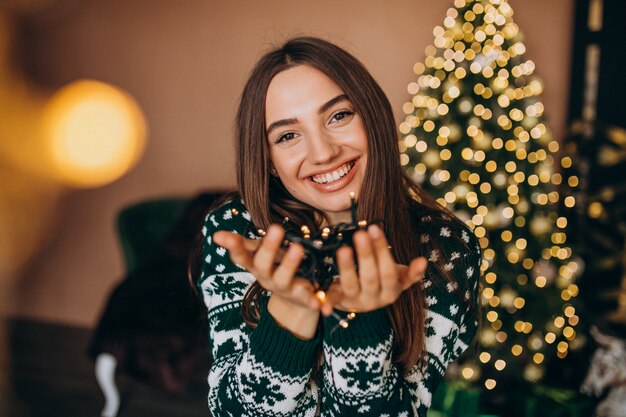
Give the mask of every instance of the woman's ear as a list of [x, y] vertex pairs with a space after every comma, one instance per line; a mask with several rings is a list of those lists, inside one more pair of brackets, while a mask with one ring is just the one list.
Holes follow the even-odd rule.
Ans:
[[278, 177], [278, 174], [276, 170], [272, 165], [270, 169], [270, 174], [275, 177]]

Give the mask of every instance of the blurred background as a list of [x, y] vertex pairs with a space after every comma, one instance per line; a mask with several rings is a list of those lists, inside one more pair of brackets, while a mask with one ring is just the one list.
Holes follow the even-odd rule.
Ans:
[[[141, 202], [162, 198], [187, 199], [202, 191], [222, 191], [235, 187], [233, 124], [238, 99], [249, 70], [263, 52], [294, 35], [310, 34], [333, 41], [357, 56], [378, 80], [392, 102], [399, 126], [406, 118], [406, 103], [415, 92], [407, 89], [416, 79], [415, 63], [423, 62], [450, 8], [461, 7], [460, 1], [424, 0], [309, 2], [279, 0], [260, 2], [237, 0], [226, 2], [192, 0], [1, 0], [0, 5], [0, 282], [2, 400], [6, 415], [97, 415], [104, 402], [91, 373], [93, 363], [86, 358], [87, 345], [112, 291], [128, 273], [128, 256], [121, 245], [116, 222], [122, 209]], [[616, 97], [623, 97], [624, 84], [616, 69], [624, 56], [612, 51], [615, 62], [596, 60], [595, 72], [588, 72], [589, 44], [618, 48], [614, 34], [624, 32], [610, 17], [625, 12], [617, 0], [509, 0], [513, 19], [522, 33], [526, 59], [531, 59], [542, 82], [543, 119], [556, 141], [563, 144], [581, 130], [579, 120], [593, 126], [599, 120], [624, 129], [624, 106]], [[158, 389], [122, 380], [122, 415], [176, 415], [178, 409], [189, 415], [207, 415], [203, 378], [177, 398], [161, 398]], [[602, 290], [620, 288], [620, 262]], [[617, 307], [616, 296], [609, 302], [588, 301], [592, 311], [599, 304], [608, 311]], [[584, 106], [590, 107], [586, 89], [592, 91], [593, 114], [583, 115]], [[51, 395], [50, 385], [66, 384]], [[593, 350], [582, 350], [587, 361]]]

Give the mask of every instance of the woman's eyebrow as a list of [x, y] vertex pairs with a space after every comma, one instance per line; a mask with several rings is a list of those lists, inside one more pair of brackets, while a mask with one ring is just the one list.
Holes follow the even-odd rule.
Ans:
[[318, 110], [318, 114], [321, 114], [325, 112], [329, 109], [336, 104], [345, 100], [348, 100], [348, 97], [344, 94], [340, 94], [342, 95], [337, 96], [323, 104]]
[[274, 130], [278, 128], [283, 126], [287, 126], [295, 124], [299, 121], [295, 118], [291, 118], [289, 119], [284, 119], [271, 123], [267, 129], [266, 134], [268, 136]]
[[[348, 99], [347, 95], [341, 94], [331, 99], [325, 103], [321, 105], [317, 112], [318, 114], [322, 114], [336, 104]], [[287, 119], [282, 119], [272, 123], [268, 127], [266, 133], [267, 136], [274, 130], [280, 127], [294, 124], [298, 123], [298, 119], [294, 118]]]

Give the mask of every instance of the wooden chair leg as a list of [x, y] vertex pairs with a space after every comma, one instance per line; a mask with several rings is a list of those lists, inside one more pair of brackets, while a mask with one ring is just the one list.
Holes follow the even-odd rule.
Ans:
[[110, 353], [102, 353], [97, 356], [95, 363], [95, 374], [97, 382], [104, 396], [105, 402], [104, 407], [101, 413], [101, 417], [116, 417], [119, 410], [120, 402], [120, 397], [118, 389], [115, 382], [115, 375], [117, 363], [117, 359]]

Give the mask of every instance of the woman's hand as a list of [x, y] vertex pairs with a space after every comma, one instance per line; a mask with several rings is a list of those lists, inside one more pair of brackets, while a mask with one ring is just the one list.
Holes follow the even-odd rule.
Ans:
[[285, 232], [280, 225], [270, 225], [263, 240], [252, 240], [235, 233], [224, 231], [214, 232], [213, 239], [215, 243], [227, 249], [232, 261], [252, 273], [261, 287], [272, 293], [268, 306], [268, 311], [280, 325], [301, 339], [310, 339], [314, 336], [319, 316], [320, 302], [316, 296], [314, 286], [310, 281], [295, 276], [304, 254], [304, 248], [299, 244], [291, 244], [285, 252], [282, 247]]
[[329, 301], [322, 306], [321, 311], [326, 316], [331, 314], [333, 306], [345, 311], [358, 312], [369, 312], [387, 306], [395, 302], [401, 293], [422, 279], [428, 266], [425, 257], [414, 258], [408, 266], [396, 264], [382, 230], [376, 225], [370, 225], [367, 232], [358, 230], [353, 236], [353, 240], [358, 262], [358, 274], [355, 267], [353, 251], [349, 246], [341, 247], [337, 252], [337, 261], [340, 274], [339, 283], [335, 282], [327, 292], [327, 297]]

